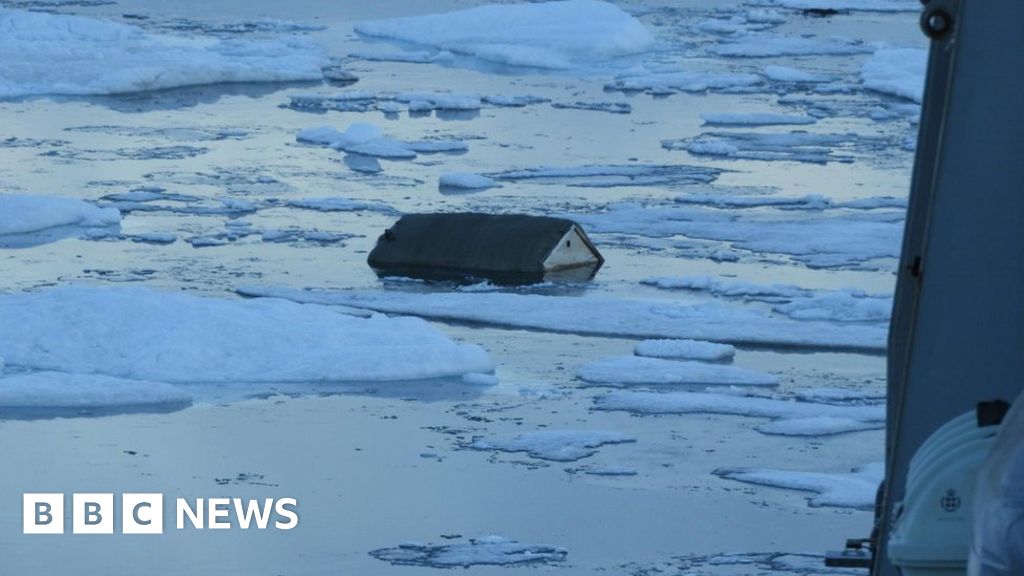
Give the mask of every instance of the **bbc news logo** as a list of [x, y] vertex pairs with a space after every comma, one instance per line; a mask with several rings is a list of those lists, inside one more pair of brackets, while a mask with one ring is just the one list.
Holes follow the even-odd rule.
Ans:
[[[195, 529], [223, 530], [236, 528], [265, 530], [271, 527], [280, 530], [290, 530], [298, 525], [297, 499], [291, 498], [272, 499], [210, 498], [188, 499], [178, 497], [175, 501], [175, 524], [176, 530]], [[164, 495], [159, 493], [123, 493], [120, 499], [120, 530], [122, 534], [164, 534]], [[115, 530], [115, 495], [111, 493], [74, 493], [71, 499], [71, 530], [73, 534], [113, 534]], [[61, 493], [23, 493], [23, 534], [65, 534], [65, 495]]]

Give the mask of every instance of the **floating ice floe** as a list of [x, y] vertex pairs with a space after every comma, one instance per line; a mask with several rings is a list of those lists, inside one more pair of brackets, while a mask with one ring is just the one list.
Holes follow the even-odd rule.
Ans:
[[284, 202], [289, 207], [326, 212], [378, 212], [388, 214], [396, 213], [395, 209], [385, 203], [358, 200], [342, 197], [326, 197], [322, 198], [289, 199]]
[[446, 189], [467, 190], [465, 191], [482, 190], [500, 185], [495, 180], [478, 174], [468, 173], [445, 173], [440, 176], [439, 181], [439, 186], [442, 190]]
[[816, 493], [808, 499], [809, 506], [820, 507], [826, 506], [870, 510], [874, 508], [877, 490], [884, 476], [884, 463], [876, 462], [855, 469], [849, 473], [822, 473], [750, 468], [722, 469], [713, 472], [720, 477], [747, 483]]
[[735, 348], [730, 345], [705, 341], [682, 339], [657, 339], [640, 341], [634, 348], [634, 355], [647, 357], [682, 360], [719, 361], [731, 360], [735, 354]]
[[628, 114], [632, 112], [632, 105], [626, 102], [586, 101], [575, 101], [573, 102], [555, 102], [550, 105], [557, 109], [574, 109], [592, 111], [597, 111], [621, 114]]
[[834, 403], [846, 404], [847, 403], [864, 403], [870, 401], [884, 400], [887, 393], [883, 390], [876, 391], [827, 388], [815, 388], [796, 392], [796, 397], [802, 400], [811, 402]]
[[371, 551], [370, 556], [397, 565], [442, 568], [468, 567], [479, 565], [512, 566], [554, 563], [564, 561], [568, 554], [566, 549], [553, 546], [524, 544], [501, 536], [493, 535], [473, 539], [463, 542], [440, 545], [433, 545], [414, 543], [407, 543], [391, 548], [385, 548]]
[[412, 109], [412, 104], [417, 103], [416, 108], [421, 111], [426, 110], [435, 110], [470, 111], [479, 110], [482, 106], [481, 96], [477, 93], [465, 92], [424, 92], [402, 92], [393, 96], [396, 101], [406, 103]]
[[778, 386], [778, 379], [773, 375], [732, 366], [703, 362], [676, 360], [638, 356], [621, 356], [603, 359], [584, 365], [577, 370], [577, 377], [587, 383], [601, 385], [632, 386], [686, 385], [753, 386]]
[[609, 444], [631, 443], [636, 441], [634, 437], [619, 432], [601, 431], [559, 430], [543, 430], [519, 435], [513, 438], [504, 440], [488, 439], [476, 439], [466, 447], [477, 450], [495, 450], [505, 452], [525, 452], [530, 456], [538, 459], [562, 462], [570, 462], [580, 460], [595, 455], [600, 447]]
[[764, 57], [817, 55], [832, 56], [860, 54], [873, 52], [873, 48], [858, 40], [834, 37], [827, 38], [794, 36], [785, 36], [750, 34], [734, 39], [724, 40], [710, 47], [709, 51], [717, 55], [727, 57], [760, 58]]
[[876, 351], [885, 349], [887, 330], [882, 326], [793, 320], [785, 317], [770, 316], [756, 310], [713, 303], [686, 305], [653, 301], [606, 298], [583, 298], [487, 292], [421, 293], [392, 291], [318, 290], [250, 286], [238, 288], [242, 295], [284, 298], [300, 302], [347, 306], [397, 314], [410, 314], [427, 318], [463, 322], [477, 322], [495, 325], [567, 333], [642, 338], [675, 338], [704, 339], [726, 343], [801, 348]]
[[212, 40], [208, 38], [187, 38], [147, 33], [140, 28], [115, 22], [82, 17], [5, 9], [0, 9], [0, 51], [4, 56], [0, 66], [0, 98], [40, 95], [92, 95], [136, 92], [224, 82], [285, 82], [322, 80], [321, 69], [327, 62], [319, 47], [308, 39], [294, 37], [276, 40]]
[[755, 553], [722, 553], [707, 555], [690, 555], [676, 557], [678, 572], [685, 574], [703, 574], [738, 573], [734, 571], [721, 572], [728, 567], [739, 567], [740, 573], [755, 573], [766, 576], [830, 576], [834, 575], [851, 576], [863, 576], [863, 568], [844, 568], [826, 567], [824, 556], [819, 555], [779, 552], [757, 552]]
[[199, 297], [140, 288], [102, 288], [71, 286], [30, 293], [0, 294], [0, 354], [10, 366], [36, 370], [49, 370], [174, 383], [231, 382], [352, 382], [395, 381], [458, 376], [470, 372], [490, 372], [494, 366], [486, 351], [475, 345], [457, 344], [419, 318], [355, 318], [324, 307], [302, 305], [275, 299], [243, 300]]
[[499, 65], [553, 69], [567, 69], [600, 65], [617, 58], [643, 53], [655, 45], [654, 38], [637, 19], [612, 4], [594, 0], [567, 0], [535, 4], [487, 5], [446, 13], [358, 23], [354, 28], [359, 34], [420, 45]]
[[666, 95], [677, 91], [688, 92], [727, 91], [752, 87], [763, 83], [763, 79], [756, 74], [737, 72], [703, 71], [686, 71], [660, 67], [653, 69], [642, 68], [617, 75], [614, 81], [605, 85], [605, 89], [626, 92], [646, 92], [656, 95]]
[[83, 235], [91, 231], [114, 234], [121, 221], [121, 214], [116, 208], [104, 208], [76, 199], [36, 195], [0, 194], [0, 248], [28, 247], [46, 243], [69, 237]]
[[792, 218], [769, 213], [748, 214], [744, 213], [725, 214], [721, 211], [685, 206], [644, 206], [628, 202], [608, 205], [603, 212], [569, 215], [586, 227], [591, 236], [602, 234], [630, 234], [647, 238], [667, 238], [678, 235], [690, 238], [726, 242], [733, 250], [745, 250], [753, 257], [765, 258], [769, 254], [784, 255], [809, 267], [818, 268], [863, 269], [872, 268], [871, 260], [898, 258], [903, 227], [903, 214], [877, 214], [871, 211], [865, 213], [816, 215], [812, 218]]
[[783, 125], [805, 125], [817, 123], [814, 117], [772, 113], [705, 113], [700, 115], [706, 125], [727, 126], [760, 126]]
[[885, 322], [889, 320], [892, 303], [892, 296], [874, 295], [857, 290], [847, 289], [832, 291], [815, 291], [791, 285], [775, 284], [767, 285], [735, 280], [726, 280], [704, 276], [688, 276], [684, 277], [660, 277], [642, 280], [642, 283], [664, 289], [681, 289], [710, 293], [717, 296], [774, 302], [773, 310], [798, 320], [825, 320], [839, 322]]
[[920, 12], [920, 3], [913, 0], [749, 0], [748, 3], [757, 6], [783, 8], [798, 10], [813, 10], [847, 12]]
[[851, 162], [855, 159], [848, 153], [862, 149], [877, 150], [889, 144], [881, 139], [853, 134], [821, 134], [799, 131], [783, 133], [737, 132], [705, 132], [693, 138], [662, 140], [662, 146], [669, 150], [685, 150], [694, 155], [737, 159], [771, 161], [789, 161], [825, 164], [829, 162]]
[[388, 159], [414, 159], [418, 153], [463, 152], [468, 151], [468, 145], [463, 141], [451, 139], [444, 139], [413, 141], [403, 141], [384, 136], [383, 132], [375, 125], [364, 123], [353, 123], [343, 133], [329, 126], [312, 127], [301, 130], [295, 138], [298, 142], [323, 146], [361, 156]]
[[170, 409], [184, 407], [192, 402], [192, 396], [181, 388], [165, 383], [140, 380], [131, 380], [95, 374], [80, 374], [46, 371], [0, 375], [0, 414], [7, 412], [16, 415], [50, 414], [64, 410], [79, 411], [83, 410], [110, 409], [114, 410], [132, 408], [140, 410], [165, 408]]
[[709, 183], [716, 179], [722, 170], [713, 168], [685, 165], [626, 164], [624, 165], [587, 165], [562, 167], [544, 166], [490, 173], [485, 176], [501, 181], [528, 181], [533, 183], [581, 187], [652, 186], [656, 185]]
[[714, 393], [690, 392], [670, 392], [614, 391], [594, 399], [597, 410], [622, 411], [646, 415], [669, 414], [719, 414], [773, 419], [772, 422], [759, 426], [758, 430], [765, 433], [802, 436], [813, 435], [828, 435], [884, 427], [885, 409], [884, 405], [849, 406]]
[[883, 48], [875, 52], [861, 67], [860, 74], [862, 84], [867, 89], [911, 100], [921, 104], [923, 97], [924, 83], [928, 54], [926, 49], [906, 48]]

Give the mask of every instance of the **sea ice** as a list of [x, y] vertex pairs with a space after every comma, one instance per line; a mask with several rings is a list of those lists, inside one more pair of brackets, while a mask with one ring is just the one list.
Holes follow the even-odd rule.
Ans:
[[141, 28], [116, 22], [82, 17], [7, 9], [0, 9], [0, 77], [0, 99], [36, 95], [90, 95], [127, 93], [226, 82], [285, 82], [322, 80], [321, 68], [328, 63], [317, 45], [306, 38], [294, 37], [272, 40], [189, 38], [148, 33]]
[[577, 372], [577, 377], [590, 384], [609, 385], [709, 385], [734, 386], [776, 386], [779, 380], [773, 375], [732, 366], [703, 362], [686, 361], [637, 356], [621, 356], [604, 359], [581, 366]]
[[634, 353], [638, 356], [669, 359], [709, 361], [724, 361], [731, 360], [735, 353], [735, 348], [730, 345], [704, 341], [683, 339], [679, 340], [670, 339], [643, 340], [634, 346]]
[[616, 76], [615, 80], [605, 85], [605, 89], [626, 92], [648, 92], [654, 94], [669, 94], [675, 91], [688, 92], [727, 91], [731, 89], [746, 88], [762, 84], [763, 80], [759, 75], [741, 72], [691, 71], [658, 68], [654, 70], [642, 69], [621, 73]]
[[539, 184], [551, 184], [565, 186], [588, 187], [643, 186], [708, 183], [714, 181], [722, 171], [714, 168], [676, 164], [668, 165], [646, 164], [627, 164], [621, 165], [607, 164], [558, 167], [546, 166], [509, 170], [486, 174], [490, 178], [501, 181], [528, 181]]
[[706, 125], [729, 126], [759, 126], [782, 125], [804, 125], [813, 124], [818, 121], [813, 117], [771, 113], [705, 113], [700, 115]]
[[396, 213], [395, 209], [384, 203], [357, 200], [341, 197], [327, 197], [323, 198], [313, 198], [288, 200], [284, 203], [291, 207], [326, 212], [360, 212], [369, 211], [389, 214]]
[[[845, 406], [769, 398], [742, 396], [734, 394], [677, 391], [666, 392], [627, 391], [623, 390], [608, 393], [595, 399], [595, 408], [599, 410], [622, 411], [645, 415], [668, 414], [720, 414], [773, 419], [771, 423], [763, 425], [757, 429], [766, 433], [804, 435], [814, 432], [818, 435], [828, 435], [882, 426], [885, 421], [885, 405]], [[855, 427], [855, 423], [861, 423], [864, 427]]]
[[873, 48], [860, 41], [834, 37], [826, 38], [794, 36], [782, 36], [750, 34], [732, 40], [722, 41], [708, 49], [719, 56], [752, 58], [786, 56], [826, 55], [832, 56], [860, 54], [872, 52]]
[[178, 407], [192, 403], [192, 396], [184, 390], [166, 383], [118, 378], [96, 374], [80, 374], [45, 371], [0, 375], [0, 409], [58, 409], [71, 408], [78, 409], [136, 407], [163, 405]]
[[759, 6], [785, 8], [797, 10], [831, 10], [843, 12], [861, 11], [866, 12], [920, 12], [920, 3], [913, 0], [749, 0], [750, 4]]
[[456, 172], [458, 173], [446, 173], [441, 175], [439, 179], [439, 187], [443, 189], [480, 190], [494, 187], [499, 185], [495, 180], [478, 174], [466, 173]]
[[756, 310], [713, 303], [690, 305], [652, 301], [596, 297], [581, 298], [492, 292], [472, 293], [423, 293], [391, 291], [319, 290], [250, 286], [237, 289], [242, 295], [284, 298], [300, 302], [349, 306], [396, 314], [409, 314], [441, 320], [478, 322], [495, 325], [569, 333], [640, 338], [676, 338], [703, 339], [727, 343], [800, 348], [878, 351], [885, 349], [887, 330], [883, 326], [804, 321], [767, 315]]
[[736, 132], [705, 132], [693, 138], [662, 140], [662, 146], [669, 150], [687, 150], [690, 154], [702, 156], [715, 156], [733, 159], [776, 161], [785, 160], [799, 162], [826, 164], [830, 162], [853, 162], [852, 157], [845, 151], [876, 144], [872, 139], [854, 134], [819, 134], [801, 131], [782, 133]]
[[786, 489], [812, 492], [817, 495], [808, 498], [809, 506], [820, 507], [826, 506], [869, 510], [874, 508], [878, 487], [884, 476], [884, 463], [875, 462], [856, 469], [849, 473], [823, 473], [751, 468], [719, 469], [713, 473], [723, 478], [749, 483]]
[[926, 50], [913, 48], [884, 48], [878, 50], [861, 67], [860, 74], [863, 85], [867, 89], [908, 99], [918, 103], [922, 102], [924, 87], [924, 80], [928, 54]]
[[0, 242], [4, 242], [2, 236], [13, 235], [24, 235], [59, 227], [96, 228], [106, 228], [116, 226], [121, 222], [121, 213], [116, 208], [101, 208], [77, 199], [37, 195], [7, 194], [0, 194]]
[[162, 292], [140, 287], [108, 288], [69, 286], [34, 292], [0, 294], [0, 353], [9, 366], [175, 383], [230, 382], [359, 382], [407, 380], [459, 376], [471, 372], [490, 372], [494, 366], [486, 351], [478, 346], [455, 343], [422, 320], [414, 318], [355, 318], [321, 306], [307, 306], [276, 299], [245, 300], [197, 297], [178, 292]]
[[477, 450], [495, 450], [505, 452], [526, 452], [530, 457], [546, 460], [562, 462], [572, 462], [594, 455], [602, 445], [636, 442], [634, 437], [618, 432], [567, 430], [543, 430], [524, 434], [506, 440], [492, 440], [477, 439], [466, 447]]
[[764, 76], [771, 80], [779, 82], [798, 83], [820, 83], [832, 81], [831, 77], [787, 66], [779, 65], [768, 65], [763, 68], [763, 72]]
[[533, 4], [487, 5], [445, 13], [357, 23], [355, 30], [362, 35], [400, 41], [433, 48], [501, 65], [556, 69], [565, 69], [602, 64], [613, 59], [645, 52], [655, 45], [654, 38], [637, 19], [612, 4], [595, 0], [566, 0]]
[[516, 541], [501, 536], [489, 535], [463, 542], [441, 545], [431, 545], [415, 543], [407, 543], [391, 548], [385, 548], [371, 551], [370, 556], [397, 565], [442, 568], [468, 567], [480, 565], [516, 566], [562, 562], [569, 553], [563, 548], [551, 546], [522, 544]]

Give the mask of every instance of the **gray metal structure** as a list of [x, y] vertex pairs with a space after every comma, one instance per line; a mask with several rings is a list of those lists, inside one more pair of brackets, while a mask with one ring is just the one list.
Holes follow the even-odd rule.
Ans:
[[894, 576], [898, 573], [887, 557], [886, 546], [894, 504], [902, 499], [909, 460], [927, 437], [950, 418], [973, 408], [978, 402], [995, 399], [1013, 400], [1024, 387], [1024, 69], [1024, 3], [1019, 0], [932, 0], [925, 5], [921, 28], [932, 39], [919, 137], [889, 340], [886, 472], [873, 576]]

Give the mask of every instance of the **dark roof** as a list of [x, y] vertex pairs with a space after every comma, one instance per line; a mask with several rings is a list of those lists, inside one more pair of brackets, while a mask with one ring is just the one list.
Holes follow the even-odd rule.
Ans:
[[555, 217], [470, 213], [406, 214], [381, 236], [367, 261], [376, 271], [418, 276], [425, 268], [434, 271], [433, 276], [468, 274], [491, 276], [498, 274], [519, 274], [544, 275], [543, 264], [555, 246], [574, 225], [573, 221]]

